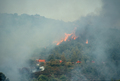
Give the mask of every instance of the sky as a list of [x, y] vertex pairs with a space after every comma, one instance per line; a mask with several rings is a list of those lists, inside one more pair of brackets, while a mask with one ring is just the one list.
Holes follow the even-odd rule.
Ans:
[[38, 14], [41, 16], [45, 16], [46, 18], [50, 18], [58, 20], [62, 20], [66, 22], [70, 21], [71, 22], [76, 20], [83, 16], [87, 16], [89, 14], [99, 15], [99, 13], [102, 7], [102, 1], [100, 0], [0, 0], [0, 13], [10, 13], [15, 14], [13, 13], [18, 13], [18, 15], [25, 14], [33, 15]]

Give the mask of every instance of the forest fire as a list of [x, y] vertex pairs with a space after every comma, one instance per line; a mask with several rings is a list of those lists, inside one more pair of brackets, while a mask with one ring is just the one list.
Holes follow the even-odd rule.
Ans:
[[45, 63], [45, 60], [43, 59], [36, 59], [37, 62], [41, 62]]
[[88, 38], [86, 41], [86, 44], [88, 44]]
[[73, 34], [69, 34], [65, 33], [65, 38], [63, 39], [59, 42], [58, 41], [56, 45], [58, 45], [64, 41], [68, 41], [67, 40], [69, 37], [70, 36]]
[[77, 37], [77, 35], [76, 37], [74, 32], [71, 38], [75, 40]]
[[65, 42], [68, 38], [68, 37], [72, 35], [73, 34], [69, 34], [65, 33], [65, 37], [64, 40]]
[[[57, 42], [57, 44], [56, 45], [58, 45], [64, 41], [71, 41], [67, 39], [71, 36], [71, 39], [74, 39], [75, 40], [78, 37], [75, 35], [75, 29], [73, 33], [70, 34], [65, 33], [65, 38], [58, 42], [57, 41], [54, 41], [54, 43]], [[75, 28], [76, 29], [76, 28]]]

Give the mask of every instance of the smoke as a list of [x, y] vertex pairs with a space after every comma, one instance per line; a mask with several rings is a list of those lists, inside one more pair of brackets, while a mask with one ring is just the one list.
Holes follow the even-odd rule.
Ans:
[[75, 28], [67, 28], [71, 26], [70, 25], [61, 21], [56, 21], [51, 19], [47, 19], [38, 15], [29, 15], [23, 14], [19, 16], [16, 14], [0, 14], [0, 72], [2, 72], [12, 81], [19, 81], [21, 77], [20, 76], [18, 70], [19, 69], [23, 67], [27, 67], [29, 65], [25, 62], [31, 58], [31, 56], [34, 52], [37, 49], [46, 48], [44, 47], [53, 45], [54, 47], [53, 41], [57, 41], [62, 37], [63, 37], [65, 32], [69, 32]]
[[[74, 28], [71, 23], [65, 23], [62, 21], [56, 21], [51, 19], [47, 19], [43, 17], [36, 15], [29, 16], [24, 14], [19, 16], [15, 14], [11, 15], [12, 14], [0, 14], [0, 63], [0, 72], [3, 72], [12, 81], [18, 81], [20, 80], [20, 76], [18, 72], [19, 68], [27, 66], [26, 61], [30, 58], [33, 53], [34, 50], [37, 49], [51, 45], [52, 45], [53, 40], [54, 41], [60, 40], [64, 35], [64, 33], [71, 33], [71, 31], [75, 29]], [[120, 27], [120, 18], [119, 14], [120, 10], [119, 0], [102, 0], [103, 2], [103, 6], [101, 11], [99, 15], [95, 16], [93, 15], [89, 15], [85, 17], [79, 18], [81, 19], [72, 23], [78, 24], [77, 33], [77, 34], [81, 33], [85, 34], [85, 39], [88, 39], [89, 42], [88, 45], [91, 44], [92, 48], [90, 49], [93, 49], [91, 53], [94, 57], [95, 62], [97, 62], [99, 66], [97, 71], [102, 73], [104, 75], [105, 79], [111, 79], [111, 77], [118, 79], [118, 74], [120, 73], [114, 75], [111, 73], [119, 71], [120, 66], [119, 62], [117, 65], [119, 66], [117, 66], [112, 62], [110, 57], [111, 55], [109, 50], [114, 48], [117, 47], [113, 45], [114, 43], [119, 41], [120, 37], [118, 36], [120, 31], [116, 32]], [[104, 67], [99, 64], [103, 61], [106, 62], [110, 62]], [[85, 76], [81, 75], [82, 79], [86, 79]], [[112, 28], [116, 29], [115, 31], [110, 29]], [[77, 69], [78, 72], [82, 70], [78, 69]], [[78, 78], [78, 76], [74, 76], [73, 79], [76, 77]], [[117, 50], [119, 55], [120, 51]], [[98, 69], [101, 68], [102, 70]]]
[[[84, 48], [85, 54], [92, 55], [94, 59], [97, 66], [95, 67], [97, 70], [97, 72], [101, 74], [104, 78], [101, 79], [103, 80], [120, 79], [119, 76], [120, 67], [120, 63], [118, 58], [119, 58], [120, 51], [119, 50], [119, 42], [118, 42], [120, 39], [119, 35], [120, 29], [120, 11], [120, 4], [119, 6], [120, 1], [118, 0], [102, 0], [103, 4], [103, 6], [99, 16], [89, 15], [87, 17], [83, 17], [79, 20], [75, 22], [74, 23], [79, 25], [77, 33], [84, 34], [85, 38], [84, 36], [85, 41], [87, 38], [89, 42], [88, 46], [88, 49], [90, 49], [92, 50], [88, 52], [86, 50], [87, 48]], [[113, 63], [113, 58], [116, 61], [114, 62]], [[102, 64], [102, 62], [104, 62], [107, 64]], [[90, 48], [89, 47], [90, 45], [92, 47]], [[87, 47], [87, 45], [85, 46]]]
[[77, 68], [73, 70], [72, 73], [71, 81], [79, 81], [79, 80], [83, 81], [87, 81], [88, 79], [82, 74], [81, 69], [81, 68]]
[[47, 18], [57, 19], [61, 20], [66, 21], [66, 22], [71, 21], [71, 22], [76, 20], [80, 18], [82, 16], [86, 16], [88, 14], [92, 13], [96, 15], [100, 14], [99, 13], [99, 10], [101, 10], [101, 6], [102, 6], [101, 0], [90, 0], [92, 1], [86, 0], [73, 0], [75, 1], [71, 0], [65, 0], [67, 1], [62, 0], [58, 1], [60, 0], [43, 1], [45, 0], [33, 0], [35, 1], [24, 0], [18, 1], [14, 0], [10, 1], [6, 0], [1, 0], [0, 3], [0, 12], [3, 13], [18, 13], [20, 15], [24, 13], [32, 15], [35, 15], [36, 13], [40, 15], [45, 16]]

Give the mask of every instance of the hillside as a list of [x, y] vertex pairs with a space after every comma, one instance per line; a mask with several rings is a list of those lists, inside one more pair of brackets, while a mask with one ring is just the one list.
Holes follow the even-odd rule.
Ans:
[[[120, 35], [119, 25], [118, 27], [114, 27], [114, 25], [108, 24], [103, 21], [102, 23], [101, 18], [102, 17], [97, 17], [95, 16], [91, 21], [91, 16], [84, 17], [79, 20], [72, 22], [67, 22], [67, 23], [62, 21], [50, 19], [37, 15], [30, 15], [24, 14], [20, 15], [14, 14], [0, 14], [0, 38], [1, 36], [0, 42], [1, 46], [0, 53], [1, 55], [0, 60], [1, 58], [0, 65], [0, 71], [6, 74], [7, 77], [10, 77], [10, 80], [15, 79], [13, 80], [30, 81], [44, 80], [47, 81], [47, 80], [54, 81], [69, 81], [90, 80], [116, 80], [120, 79], [119, 77], [120, 73], [120, 42], [120, 38], [119, 33]], [[44, 71], [40, 71], [40, 70], [33, 72], [31, 72], [31, 68], [36, 68], [36, 63], [37, 65], [36, 59], [44, 59], [46, 63], [39, 63], [40, 65], [45, 67]]]
[[[119, 54], [120, 52], [120, 42], [117, 40], [120, 40], [120, 37], [118, 36], [120, 33], [120, 31], [118, 30], [109, 28], [108, 30], [107, 28], [107, 32], [97, 33], [92, 33], [88, 30], [90, 29], [84, 31], [81, 33], [76, 31], [76, 34], [78, 34], [78, 38], [75, 40], [70, 37], [67, 39], [71, 39], [69, 41], [63, 42], [59, 45], [57, 45], [52, 49], [48, 52], [46, 54], [47, 49], [45, 49], [39, 54], [43, 54], [38, 57], [41, 59], [45, 59], [53, 65], [48, 64], [47, 63], [46, 68], [49, 68], [47, 72], [50, 70], [50, 75], [45, 75], [49, 77], [50, 79], [54, 74], [54, 78], [59, 78], [59, 79], [54, 81], [59, 81], [60, 78], [60, 74], [62, 77], [62, 74], [65, 75], [68, 81], [73, 80], [77, 81], [82, 80], [116, 80], [120, 79], [119, 76], [120, 72], [119, 74], [120, 68], [119, 70], [120, 58]], [[59, 60], [63, 60], [63, 64], [59, 64]], [[96, 34], [98, 38], [94, 38], [96, 37], [92, 34]], [[47, 58], [44, 58], [44, 55], [46, 55], [48, 54]], [[80, 63], [76, 63], [79, 59]], [[86, 43], [86, 40], [88, 40], [88, 43]], [[104, 45], [100, 45], [103, 44], [104, 42]], [[37, 73], [36, 74], [38, 77]], [[72, 70], [71, 68], [72, 66]], [[52, 71], [53, 69], [53, 73]], [[43, 73], [44, 75], [44, 71]], [[56, 73], [57, 71], [57, 75]], [[50, 76], [51, 74], [52, 76]], [[102, 38], [104, 39], [101, 39]], [[57, 65], [58, 64], [60, 65]], [[64, 69], [61, 69], [62, 68]], [[56, 69], [58, 70], [55, 70]], [[46, 70], [45, 71], [46, 73]], [[39, 72], [38, 73], [39, 75]], [[64, 73], [61, 73], [62, 72]]]

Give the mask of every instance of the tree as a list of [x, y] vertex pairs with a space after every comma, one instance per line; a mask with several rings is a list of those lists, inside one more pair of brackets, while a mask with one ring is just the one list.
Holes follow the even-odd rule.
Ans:
[[39, 81], [35, 78], [33, 78], [32, 81]]
[[75, 51], [71, 51], [73, 52], [71, 59], [72, 62], [76, 62], [78, 59], [78, 57]]
[[0, 81], [5, 81], [6, 77], [3, 73], [0, 72]]
[[59, 79], [57, 78], [55, 78], [54, 74], [52, 74], [50, 80], [51, 81], [59, 81]]
[[48, 57], [48, 61], [56, 59], [55, 58], [53, 54], [52, 54], [51, 53]]
[[1, 71], [0, 74], [0, 81], [9, 81], [8, 77], [7, 79], [6, 77]]
[[62, 61], [65, 62], [66, 62], [66, 60], [64, 52], [63, 51], [61, 58]]
[[59, 66], [60, 65], [59, 60], [51, 60], [49, 64], [52, 66]]
[[66, 81], [67, 79], [67, 77], [65, 75], [61, 75], [60, 78], [61, 81]]
[[60, 55], [61, 54], [57, 53], [56, 52], [55, 59], [60, 59]]
[[40, 75], [38, 78], [38, 81], [48, 81], [48, 77], [44, 75]]

